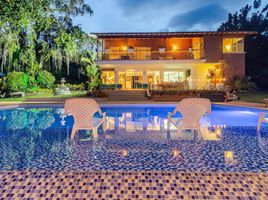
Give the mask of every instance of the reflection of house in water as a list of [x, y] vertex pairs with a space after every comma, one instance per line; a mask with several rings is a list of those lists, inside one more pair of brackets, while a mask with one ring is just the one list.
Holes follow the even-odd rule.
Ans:
[[152, 110], [150, 109], [141, 109], [137, 108], [131, 112], [111, 112], [107, 112], [107, 127], [108, 125], [107, 131], [110, 132], [118, 130], [124, 130], [128, 132], [145, 131], [159, 131], [164, 130], [164, 126], [161, 127], [161, 124], [165, 124], [163, 122], [163, 118], [152, 114], [150, 111]]
[[[113, 133], [117, 132], [122, 131], [129, 133], [136, 132], [141, 132], [145, 134], [149, 132], [162, 133], [167, 133], [167, 116], [163, 116], [157, 112], [156, 113], [156, 109], [137, 108], [130, 111], [124, 110], [117, 111], [117, 110], [106, 111], [107, 115], [107, 133]], [[173, 125], [170, 126], [171, 133], [163, 134], [163, 136], [169, 139], [174, 139], [193, 140], [200, 139], [208, 141], [217, 141], [221, 140], [221, 128], [218, 127], [210, 129], [208, 126], [202, 126], [202, 135], [198, 135], [194, 132], [190, 131], [186, 131], [182, 133], [178, 133], [176, 127]]]

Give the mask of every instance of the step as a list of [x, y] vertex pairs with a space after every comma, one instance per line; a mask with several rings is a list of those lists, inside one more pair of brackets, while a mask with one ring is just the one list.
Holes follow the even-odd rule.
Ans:
[[109, 97], [145, 97], [145, 95], [144, 94], [140, 95], [110, 95], [108, 94]]
[[64, 101], [68, 98], [26, 98], [27, 99], [24, 101], [28, 102], [47, 102], [60, 101]]
[[104, 92], [108, 95], [108, 99], [111, 100], [123, 100], [127, 101], [131, 100], [136, 101], [145, 101], [149, 99], [146, 96], [146, 91], [124, 90], [117, 90], [115, 91], [106, 91]]

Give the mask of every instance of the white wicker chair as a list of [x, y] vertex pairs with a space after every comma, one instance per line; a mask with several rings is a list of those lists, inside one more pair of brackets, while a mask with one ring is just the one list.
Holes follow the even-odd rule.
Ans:
[[267, 117], [268, 113], [261, 112], [259, 116], [257, 127], [257, 131], [259, 132], [261, 128], [261, 124], [264, 123], [268, 123], [268, 115]]
[[[102, 124], [103, 128], [103, 131], [106, 131], [106, 113], [101, 111], [101, 110], [98, 104], [95, 100], [87, 98], [72, 98], [74, 99], [69, 99], [65, 101], [65, 106], [64, 110], [66, 115], [70, 115], [71, 114], [74, 118], [74, 124], [72, 129], [71, 138], [74, 139], [75, 135], [78, 130], [92, 130], [93, 132], [93, 137], [97, 137], [97, 135], [98, 127]], [[94, 118], [94, 115], [97, 111], [101, 116], [101, 118]]]
[[[192, 130], [196, 130], [199, 134], [200, 132], [200, 120], [206, 113], [210, 114], [211, 112], [211, 103], [209, 99], [199, 98], [186, 98], [179, 102], [176, 107], [172, 113], [168, 112], [168, 124], [167, 128], [169, 132], [171, 123], [180, 131], [186, 130], [188, 129]], [[178, 120], [173, 119], [173, 116], [175, 116], [177, 112], [180, 112], [183, 118], [178, 121]]]

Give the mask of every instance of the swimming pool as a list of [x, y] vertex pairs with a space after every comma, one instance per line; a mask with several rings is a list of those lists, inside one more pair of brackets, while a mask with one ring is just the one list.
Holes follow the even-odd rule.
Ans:
[[108, 129], [104, 134], [101, 129], [97, 139], [93, 139], [91, 132], [81, 131], [77, 136], [75, 141], [69, 139], [73, 123], [73, 117], [62, 118], [63, 108], [20, 108], [0, 111], [0, 170], [88, 170], [140, 170], [191, 171], [236, 171], [251, 172], [268, 171], [268, 128], [264, 125], [260, 134], [256, 134], [256, 126], [259, 114], [262, 110], [257, 109], [216, 105], [212, 106], [212, 113], [207, 120], [207, 131], [202, 138], [192, 132], [187, 132], [180, 134], [174, 129], [167, 133], [167, 113], [173, 110], [176, 105], [103, 105], [102, 109], [107, 113]]

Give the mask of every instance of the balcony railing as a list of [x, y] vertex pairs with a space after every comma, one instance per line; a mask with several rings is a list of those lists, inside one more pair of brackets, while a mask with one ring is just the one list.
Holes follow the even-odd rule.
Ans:
[[98, 52], [97, 59], [100, 60], [185, 60], [193, 60], [204, 59], [204, 50], [202, 49], [190, 49], [192, 50], [186, 49], [188, 50], [176, 50], [160, 52], [161, 51], [141, 50], [130, 50], [132, 51], [126, 50], [115, 50], [102, 52]]

